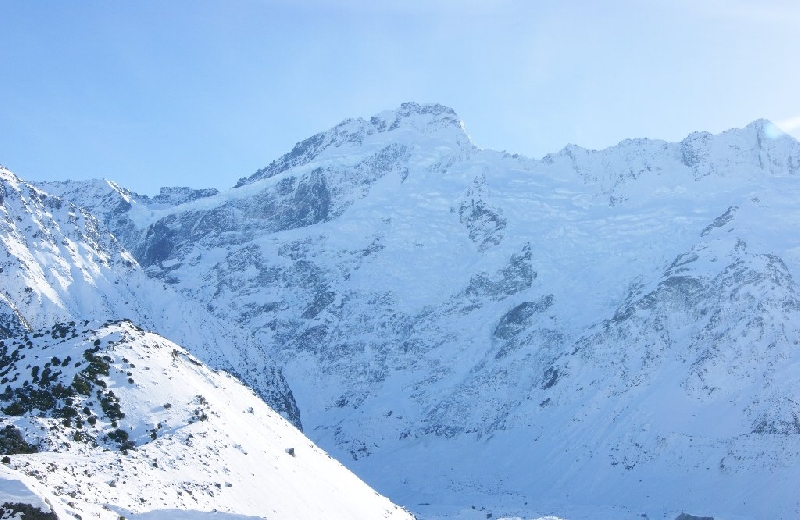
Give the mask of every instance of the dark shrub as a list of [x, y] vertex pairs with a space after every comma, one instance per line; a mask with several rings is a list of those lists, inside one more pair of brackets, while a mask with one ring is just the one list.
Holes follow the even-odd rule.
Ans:
[[52, 512], [44, 512], [41, 509], [30, 504], [4, 502], [0, 508], [0, 518], [15, 518], [19, 517], [23, 520], [58, 520], [58, 517]]
[[7, 455], [35, 453], [39, 451], [37, 446], [27, 443], [24, 439], [19, 429], [12, 425], [8, 425], [1, 429], [0, 430], [0, 452]]

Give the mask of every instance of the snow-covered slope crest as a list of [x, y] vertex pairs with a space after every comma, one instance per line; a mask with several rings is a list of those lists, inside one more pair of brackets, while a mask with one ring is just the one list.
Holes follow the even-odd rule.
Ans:
[[232, 376], [209, 369], [181, 347], [153, 333], [144, 332], [128, 320], [97, 325], [68, 323], [25, 335], [1, 340], [3, 393], [0, 397], [0, 442], [7, 456], [0, 478], [0, 495], [5, 481], [16, 480], [44, 495], [61, 518], [204, 518], [203, 512], [222, 519], [247, 517], [297, 519], [335, 518], [348, 519], [410, 518], [409, 514], [379, 495], [316, 446]]

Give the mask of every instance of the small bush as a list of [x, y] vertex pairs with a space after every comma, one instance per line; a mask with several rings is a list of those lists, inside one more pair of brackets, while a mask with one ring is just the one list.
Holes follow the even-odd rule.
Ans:
[[117, 429], [108, 434], [108, 438], [113, 441], [118, 443], [119, 446], [122, 453], [127, 454], [128, 450], [135, 449], [136, 446], [134, 442], [130, 440], [127, 432], [121, 429]]
[[127, 432], [121, 429], [116, 429], [108, 434], [109, 439], [116, 442], [120, 443], [124, 442], [128, 440], [129, 436]]
[[8, 425], [1, 429], [0, 430], [0, 452], [7, 455], [37, 453], [39, 450], [38, 446], [26, 442], [23, 437], [19, 429], [12, 425]]

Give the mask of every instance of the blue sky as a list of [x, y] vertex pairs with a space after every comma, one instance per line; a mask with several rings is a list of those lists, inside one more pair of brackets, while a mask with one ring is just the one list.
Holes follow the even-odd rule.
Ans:
[[800, 138], [800, 3], [795, 0], [546, 1], [518, 0], [293, 1], [275, 0], [187, 0], [123, 2], [89, 1], [0, 0], [0, 162], [25, 179], [109, 178], [140, 193], [153, 194], [162, 186], [216, 187], [223, 190], [290, 149], [298, 141], [350, 117], [366, 117], [406, 101], [438, 102], [456, 109], [476, 145], [539, 158], [570, 143], [601, 149], [633, 136], [679, 140], [694, 129], [718, 132], [765, 116]]

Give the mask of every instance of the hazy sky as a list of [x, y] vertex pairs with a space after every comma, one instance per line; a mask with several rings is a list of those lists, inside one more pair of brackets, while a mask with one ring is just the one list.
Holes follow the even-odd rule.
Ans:
[[349, 117], [366, 117], [408, 101], [441, 103], [456, 109], [476, 145], [539, 158], [570, 143], [601, 149], [631, 136], [679, 140], [694, 129], [717, 132], [765, 117], [800, 138], [800, 3], [796, 0], [613, 0], [609, 1], [529, 0], [349, 0], [337, 1], [229, 0], [109, 1], [0, 0], [0, 162], [25, 179], [109, 178], [140, 193], [154, 194], [161, 185], [227, 188], [289, 150], [296, 143]]

